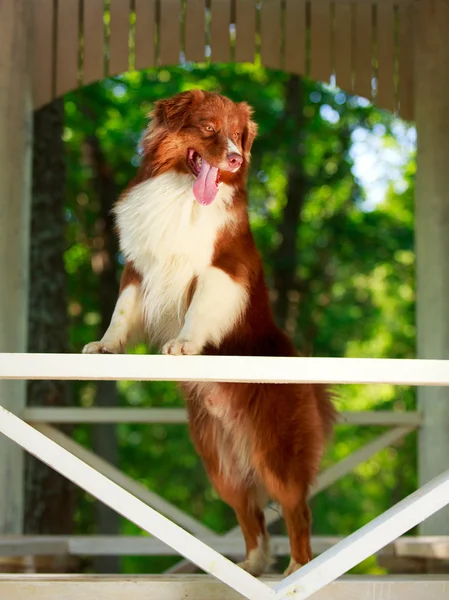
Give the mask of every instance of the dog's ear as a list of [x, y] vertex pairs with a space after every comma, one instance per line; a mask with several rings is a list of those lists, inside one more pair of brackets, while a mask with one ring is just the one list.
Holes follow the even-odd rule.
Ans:
[[251, 118], [253, 114], [253, 108], [245, 102], [241, 102], [238, 106], [243, 113], [245, 118], [245, 124], [242, 136], [242, 145], [244, 152], [249, 154], [251, 150], [252, 145], [257, 135], [258, 128], [257, 125]]
[[250, 119], [246, 125], [243, 134], [242, 140], [243, 150], [248, 153], [250, 152], [254, 141], [257, 135], [258, 128], [256, 123]]
[[203, 98], [203, 92], [200, 90], [193, 90], [177, 94], [171, 98], [158, 101], [151, 116], [158, 126], [164, 125], [172, 134], [178, 132], [183, 126], [190, 111], [194, 104]]

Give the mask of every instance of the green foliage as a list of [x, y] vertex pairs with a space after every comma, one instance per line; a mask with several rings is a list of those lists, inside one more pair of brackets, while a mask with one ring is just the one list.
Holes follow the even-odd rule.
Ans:
[[[98, 338], [100, 320], [96, 266], [101, 249], [98, 199], [85, 143], [86, 136], [96, 136], [119, 191], [133, 178], [139, 159], [137, 145], [155, 100], [194, 87], [221, 92], [238, 101], [246, 100], [254, 107], [260, 133], [254, 147], [249, 181], [251, 218], [256, 241], [263, 256], [268, 283], [272, 289], [276, 266], [274, 257], [280, 241], [279, 229], [286, 200], [287, 175], [292, 144], [301, 144], [304, 161], [306, 195], [296, 233], [298, 258], [295, 288], [291, 290], [288, 329], [297, 346], [318, 356], [414, 357], [413, 161], [405, 168], [405, 191], [400, 194], [389, 188], [386, 199], [372, 211], [364, 210], [364, 193], [353, 173], [353, 133], [361, 128], [370, 132], [380, 125], [384, 128], [383, 141], [385, 149], [396, 143], [393, 117], [341, 92], [304, 80], [302, 104], [304, 130], [296, 132], [286, 114], [285, 94], [289, 75], [250, 64], [193, 66], [135, 72], [88, 87], [67, 96], [65, 138], [68, 156], [67, 216], [68, 232], [65, 262], [69, 280], [72, 351], [78, 352], [85, 343]], [[190, 442], [185, 425], [138, 425], [119, 425], [120, 469], [221, 533], [236, 524], [232, 510], [222, 504], [211, 487]], [[322, 534], [349, 534], [414, 489], [416, 482], [414, 435], [400, 445], [380, 453], [313, 500], [314, 532]], [[413, 391], [383, 386], [348, 386], [339, 388], [337, 403], [340, 410], [412, 410], [415, 400]], [[122, 406], [182, 407], [182, 399], [174, 385], [165, 383], [123, 383], [119, 386]], [[346, 427], [339, 427], [322, 466], [326, 467], [343, 458], [379, 433], [379, 428]], [[156, 571], [168, 566], [173, 559], [142, 559], [126, 558], [123, 563], [125, 572]], [[78, 528], [84, 532], [92, 530], [91, 503], [83, 496], [78, 513]], [[77, 384], [73, 391], [80, 405], [92, 405], [94, 388], [89, 384]], [[76, 432], [77, 440], [89, 444], [89, 427], [80, 427]], [[358, 569], [378, 573], [374, 558]], [[138, 533], [132, 524], [123, 522], [122, 533]]]

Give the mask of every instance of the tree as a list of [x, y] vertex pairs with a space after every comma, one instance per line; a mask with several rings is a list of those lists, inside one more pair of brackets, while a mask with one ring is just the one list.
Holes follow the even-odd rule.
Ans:
[[[34, 118], [33, 176], [30, 263], [29, 312], [29, 334], [28, 351], [39, 353], [51, 352], [58, 353], [67, 352], [69, 347], [68, 332], [66, 275], [63, 257], [66, 247], [65, 198], [65, 155], [62, 137], [64, 118], [64, 105], [62, 100], [58, 100], [36, 112]], [[30, 455], [26, 457], [26, 470], [25, 532], [31, 534], [69, 534], [73, 531], [74, 487], [66, 479]], [[28, 384], [27, 406], [66, 406], [70, 404], [70, 387], [65, 381], [33, 381]]]

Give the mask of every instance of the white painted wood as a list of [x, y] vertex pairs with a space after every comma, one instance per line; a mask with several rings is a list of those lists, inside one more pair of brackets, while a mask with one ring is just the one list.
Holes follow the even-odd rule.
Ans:
[[[26, 408], [20, 416], [28, 423], [144, 423], [182, 424], [187, 422], [187, 410], [182, 408], [167, 409], [163, 408], [129, 408], [125, 407], [115, 408], [104, 407], [99, 408], [95, 407], [86, 408], [72, 407], [38, 407], [36, 408]], [[419, 412], [370, 411], [362, 412], [342, 411], [338, 417], [338, 423], [345, 425], [377, 425], [381, 426], [398, 425], [410, 425], [419, 426], [423, 420]]]
[[94, 453], [79, 444], [55, 428], [44, 424], [38, 424], [35, 428], [63, 448], [68, 451], [100, 473], [105, 476], [140, 500], [171, 519], [191, 532], [199, 536], [214, 536], [213, 531], [198, 521], [158, 495], [152, 492]]
[[[0, 1], [0, 352], [22, 352], [26, 350], [27, 332], [28, 266], [30, 214], [31, 174], [32, 91], [30, 68], [32, 64], [30, 48], [32, 3], [26, 0]], [[19, 533], [22, 527], [23, 499], [23, 454], [21, 450], [2, 437], [0, 441], [0, 532]], [[25, 404], [25, 382], [1, 381], [0, 386], [0, 402], [14, 412], [21, 412]]]
[[[184, 576], [131, 576], [81, 575], [0, 575], [0, 597], [10, 600], [80, 600], [84, 599], [135, 600], [241, 600], [241, 596], [205, 575]], [[314, 596], [314, 600], [441, 600], [449, 596], [449, 578], [442, 576], [422, 576], [370, 577], [346, 577], [334, 582]], [[262, 580], [273, 587], [280, 578], [275, 576], [271, 576]]]
[[68, 537], [58, 536], [44, 536], [40, 535], [34, 536], [25, 536], [0, 536], [0, 556], [10, 557], [27, 556], [63, 555], [69, 553], [70, 542]]
[[342, 424], [351, 425], [376, 425], [383, 426], [404, 425], [419, 426], [422, 422], [422, 417], [419, 412], [411, 411], [404, 412], [384, 411], [364, 411], [360, 412], [354, 411], [344, 411], [339, 414], [338, 422]]
[[135, 524], [170, 545], [178, 552], [243, 595], [250, 600], [267, 600], [274, 597], [273, 591], [260, 581], [250, 575], [181, 528], [151, 508], [109, 479], [5, 409], [0, 406], [0, 432], [2, 433], [86, 491]]
[[279, 585], [275, 587], [278, 594], [279, 599], [287, 599], [304, 600], [364, 560], [395, 539], [414, 527], [449, 503], [449, 469], [428, 483], [384, 513], [316, 558], [292, 575], [288, 577]]
[[30, 423], [142, 423], [151, 423], [180, 424], [187, 423], [187, 411], [182, 408], [171, 409], [157, 408], [99, 408], [95, 407], [89, 408], [56, 407], [54, 408], [26, 408], [20, 416], [26, 421]]
[[399, 441], [414, 429], [413, 427], [396, 427], [379, 436], [350, 455], [324, 471], [318, 476], [316, 484], [312, 487], [311, 494], [312, 497], [328, 487], [347, 474], [353, 471], [356, 467], [364, 462], [380, 451]]
[[[69, 536], [21, 535], [19, 536], [0, 536], [0, 556], [37, 556], [70, 554], [76, 556], [121, 555], [131, 556], [176, 555], [174, 550], [156, 538], [139, 535], [130, 536], [122, 535], [115, 536], [81, 535]], [[390, 556], [429, 559], [449, 560], [449, 536], [403, 536], [376, 552], [377, 556]], [[241, 533], [231, 538], [213, 536], [201, 537], [201, 540], [223, 554], [235, 556], [244, 555], [244, 543]], [[342, 540], [343, 536], [312, 536], [311, 541], [313, 555], [321, 554]], [[289, 554], [290, 544], [287, 536], [271, 536], [270, 541], [273, 555], [284, 556]]]
[[428, 385], [449, 386], [449, 360], [325, 358], [247, 357], [231, 356], [175, 356], [153, 355], [98, 355], [76, 354], [0, 354], [0, 379], [41, 379], [179, 381], [217, 381], [279, 383], [311, 383], [387, 383], [395, 385]]
[[[416, 41], [415, 70], [415, 112], [418, 134], [417, 172], [415, 197], [416, 207], [417, 302], [417, 344], [419, 358], [449, 358], [449, 170], [447, 166], [449, 158], [449, 147], [447, 137], [449, 129], [449, 46], [448, 42], [449, 2], [445, 0], [433, 0], [416, 4], [415, 24], [417, 28], [414, 37]], [[419, 479], [422, 484], [449, 467], [449, 388], [423, 389], [418, 390], [418, 404], [424, 416], [424, 424], [420, 432], [419, 447]], [[421, 526], [421, 534], [449, 534], [449, 506]]]

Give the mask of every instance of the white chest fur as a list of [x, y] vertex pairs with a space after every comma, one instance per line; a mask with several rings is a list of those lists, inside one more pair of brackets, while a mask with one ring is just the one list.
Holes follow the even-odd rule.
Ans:
[[187, 294], [193, 278], [200, 275], [211, 263], [217, 234], [232, 218], [232, 211], [227, 210], [232, 201], [233, 189], [225, 184], [221, 185], [216, 198], [210, 206], [199, 206], [194, 197], [192, 176], [168, 172], [155, 178], [150, 179], [135, 187], [117, 206], [115, 210], [119, 232], [121, 249], [127, 260], [132, 261], [143, 277], [142, 302], [145, 323], [153, 340], [162, 343], [176, 336], [182, 326], [185, 314]]

